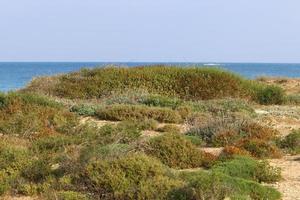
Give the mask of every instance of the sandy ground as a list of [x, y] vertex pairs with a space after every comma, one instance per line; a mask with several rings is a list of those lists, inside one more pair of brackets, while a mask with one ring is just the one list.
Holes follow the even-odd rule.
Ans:
[[296, 155], [298, 156], [286, 156], [282, 159], [270, 160], [270, 163], [275, 166], [279, 167], [283, 170], [282, 171], [283, 180], [275, 184], [270, 185], [274, 187], [277, 189], [281, 192], [283, 196], [283, 200], [300, 200], [300, 155]]
[[[278, 130], [281, 136], [284, 136], [288, 134], [294, 129], [300, 129], [300, 108], [296, 106], [260, 106], [256, 111], [259, 117], [260, 122], [266, 125], [268, 125]], [[282, 171], [283, 180], [275, 184], [270, 185], [279, 190], [282, 194], [282, 200], [300, 200], [300, 155], [296, 156], [284, 156], [283, 158], [270, 160], [270, 163], [274, 166], [280, 167]]]

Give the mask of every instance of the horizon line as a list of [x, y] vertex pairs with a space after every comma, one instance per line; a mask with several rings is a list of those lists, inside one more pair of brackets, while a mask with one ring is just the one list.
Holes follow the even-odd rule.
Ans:
[[244, 61], [227, 61], [223, 62], [209, 61], [66, 61], [68, 60], [62, 61], [50, 61], [44, 60], [42, 61], [0, 61], [0, 63], [103, 63], [103, 64], [107, 63], [112, 64], [117, 63], [115, 64], [121, 63], [119, 64], [134, 63], [147, 63], [151, 64], [152, 63], [157, 64], [161, 63], [164, 64], [168, 63], [170, 64], [174, 63], [174, 64], [178, 63], [197, 64], [300, 64], [300, 62], [265, 62], [251, 61], [250, 62]]

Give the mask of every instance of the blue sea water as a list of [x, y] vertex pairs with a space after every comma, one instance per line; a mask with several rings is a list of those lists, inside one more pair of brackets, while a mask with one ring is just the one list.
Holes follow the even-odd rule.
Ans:
[[[96, 67], [101, 67], [110, 64], [129, 66], [149, 65], [158, 63], [139, 63], [135, 62], [123, 63], [115, 63], [93, 62], [23, 62], [0, 62], [0, 91], [6, 91], [15, 90], [24, 87], [34, 77], [38, 76], [51, 75], [75, 71], [83, 67], [87, 67], [91, 68]], [[300, 77], [300, 64], [269, 63], [159, 63], [161, 64], [173, 64], [185, 66], [188, 65], [204, 66], [208, 67], [215, 66], [229, 70], [239, 74], [248, 78], [254, 78], [258, 76], [269, 76], [292, 77]]]

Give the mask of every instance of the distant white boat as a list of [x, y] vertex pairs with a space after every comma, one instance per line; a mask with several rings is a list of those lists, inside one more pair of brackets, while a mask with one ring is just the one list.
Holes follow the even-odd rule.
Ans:
[[222, 64], [212, 63], [206, 63], [208, 64], [204, 64], [204, 66], [220, 66]]

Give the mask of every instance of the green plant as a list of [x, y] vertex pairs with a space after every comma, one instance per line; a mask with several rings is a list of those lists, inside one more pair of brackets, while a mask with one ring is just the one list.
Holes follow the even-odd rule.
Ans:
[[109, 145], [102, 146], [104, 145], [92, 145], [82, 149], [80, 153], [80, 157], [79, 159], [81, 163], [87, 163], [89, 160], [94, 159], [102, 159], [117, 158], [125, 155], [132, 149], [129, 145], [125, 144], [109, 144]]
[[260, 185], [256, 182], [235, 177], [232, 177], [225, 174], [208, 171], [198, 170], [199, 171], [187, 172], [184, 171], [180, 173], [180, 177], [188, 183], [187, 187], [182, 188], [178, 191], [181, 195], [187, 197], [182, 199], [223, 199], [227, 198], [234, 199], [237, 197], [241, 197], [248, 199], [253, 199], [258, 200], [262, 199], [277, 200], [281, 199], [281, 194], [276, 190], [270, 187]]
[[168, 124], [166, 125], [165, 125], [157, 129], [157, 131], [162, 132], [176, 133], [180, 133], [180, 127], [176, 126], [177, 125]]
[[160, 122], [177, 123], [182, 121], [181, 116], [175, 111], [168, 108], [164, 108], [150, 107], [144, 106], [124, 105], [113, 105], [100, 109], [96, 110], [96, 116], [101, 119], [108, 120], [112, 120], [119, 121], [137, 119], [152, 119], [156, 120]]
[[247, 151], [253, 156], [257, 158], [280, 158], [282, 155], [281, 151], [276, 146], [276, 145], [269, 141], [267, 141], [259, 139], [252, 139], [248, 140], [244, 140], [237, 144], [237, 147], [241, 148]]
[[62, 151], [67, 146], [76, 143], [76, 139], [75, 137], [60, 135], [55, 135], [57, 136], [52, 136], [40, 138], [34, 141], [32, 145], [32, 149], [33, 151], [38, 153], [49, 152], [53, 153], [54, 152]]
[[289, 152], [295, 154], [299, 154], [300, 152], [300, 132], [299, 130], [295, 130], [293, 131], [283, 139], [280, 142], [280, 147], [287, 150]]
[[227, 175], [255, 181], [260, 182], [265, 182], [270, 183], [280, 181], [281, 177], [280, 169], [275, 167], [270, 166], [268, 162], [266, 161], [258, 161], [250, 157], [245, 157], [237, 156], [232, 160], [226, 161], [222, 163], [217, 164], [213, 166], [213, 170], [216, 172], [220, 172]]
[[[112, 94], [124, 91], [131, 91], [140, 90], [160, 96], [178, 97], [180, 99], [203, 100], [225, 98], [227, 97], [236, 98], [240, 97], [245, 98], [251, 98], [264, 103], [265, 101], [277, 103], [278, 98], [275, 100], [270, 100], [269, 90], [272, 90], [271, 94], [277, 94], [277, 90], [272, 88], [264, 90], [260, 88], [270, 88], [262, 83], [259, 84], [255, 81], [246, 80], [237, 75], [218, 68], [190, 67], [181, 68], [183, 67], [157, 65], [149, 67], [134, 67], [130, 68], [114, 67], [107, 67], [88, 70], [83, 70], [64, 75], [49, 78], [49, 77], [44, 78], [49, 85], [46, 87], [41, 83], [43, 78], [35, 79], [24, 91], [35, 91], [47, 94], [74, 99], [79, 98], [83, 99], [104, 98]], [[149, 99], [146, 103], [158, 105], [176, 106], [177, 102], [171, 101], [167, 99], [154, 97]], [[131, 101], [119, 101], [123, 103], [132, 102]]]
[[168, 107], [174, 109], [178, 108], [182, 103], [182, 101], [176, 98], [171, 98], [166, 96], [156, 95], [150, 95], [150, 96], [144, 99], [141, 103], [142, 103], [148, 106]]
[[22, 169], [22, 176], [30, 181], [37, 183], [40, 182], [44, 181], [51, 173], [52, 170], [51, 169], [50, 163], [45, 159], [41, 160], [35, 160], [30, 163]]
[[85, 169], [84, 175], [82, 178], [86, 184], [87, 189], [95, 195], [95, 198], [112, 199], [165, 199], [169, 191], [182, 185], [182, 182], [173, 178], [167, 168], [162, 165], [161, 163], [154, 159], [141, 154], [131, 154], [121, 158], [106, 160], [101, 159], [89, 163]]
[[79, 114], [79, 115], [90, 116], [94, 116], [96, 112], [97, 108], [97, 106], [82, 104], [78, 105], [76, 105], [72, 106], [70, 110], [71, 112], [75, 112]]
[[[199, 150], [198, 150], [196, 146], [192, 144], [189, 140], [187, 140], [182, 136], [178, 134], [168, 133], [151, 139], [146, 146], [146, 153], [159, 159], [163, 163], [171, 167], [179, 169], [188, 168], [194, 168], [204, 166], [209, 166], [209, 159], [206, 159], [208, 155], [205, 154]], [[212, 163], [215, 160], [210, 158]]]
[[0, 173], [0, 196], [4, 194], [9, 190], [10, 186], [8, 180], [9, 180], [9, 176], [5, 171], [1, 170]]
[[61, 105], [57, 103], [36, 95], [30, 94], [13, 93], [9, 93], [1, 97], [5, 99], [5, 105], [0, 110], [0, 129], [1, 133], [9, 135], [20, 135], [25, 138], [35, 138], [46, 135], [60, 133], [68, 134], [72, 129], [72, 128], [78, 124], [78, 120], [76, 116], [64, 109]]
[[203, 145], [203, 141], [197, 136], [184, 135], [185, 139], [188, 140], [196, 146], [202, 146]]
[[277, 86], [266, 86], [259, 88], [256, 92], [256, 97], [255, 97], [260, 104], [266, 104], [264, 105], [275, 104], [282, 104], [284, 101], [285, 95], [283, 89]]

